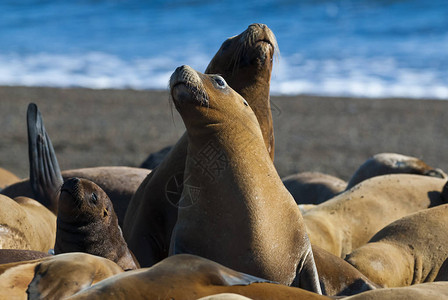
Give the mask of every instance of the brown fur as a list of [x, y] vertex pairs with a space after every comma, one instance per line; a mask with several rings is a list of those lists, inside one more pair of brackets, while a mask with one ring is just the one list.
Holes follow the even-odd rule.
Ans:
[[232, 270], [209, 260], [191, 255], [177, 255], [168, 258], [150, 268], [131, 271], [120, 274], [102, 281], [88, 289], [76, 294], [68, 299], [102, 299], [106, 298], [121, 299], [197, 299], [201, 297], [223, 293], [236, 293], [254, 299], [301, 299], [305, 300], [326, 299], [330, 298], [300, 289], [277, 284], [263, 282], [263, 280]]
[[[176, 69], [170, 80], [171, 93], [174, 103], [186, 126], [188, 137], [188, 153], [184, 176], [186, 178], [180, 202], [177, 222], [173, 231], [170, 250], [171, 254], [190, 253], [210, 259], [239, 271], [289, 285], [293, 283], [310, 291], [320, 292], [311, 248], [299, 210], [294, 200], [284, 186], [275, 169], [264, 143], [263, 137], [255, 115], [244, 99], [227, 85], [220, 76], [202, 74], [187, 66], [183, 66]], [[202, 91], [198, 96], [196, 90]]]
[[[146, 178], [140, 186], [130, 204], [123, 225], [123, 232], [129, 246], [143, 266], [150, 266], [168, 256], [171, 233], [177, 218], [177, 204], [182, 187], [188, 141], [186, 134], [184, 134], [158, 167], [150, 174]], [[245, 98], [253, 109], [261, 125], [264, 136], [265, 145], [269, 145], [271, 158], [274, 154], [274, 143], [272, 123], [272, 118], [269, 101], [270, 80], [272, 68], [272, 60], [276, 46], [275, 37], [267, 26], [254, 24], [241, 34], [225, 41], [209, 65], [205, 73], [219, 73], [239, 93]], [[174, 183], [174, 177], [177, 181], [179, 194], [169, 201], [167, 194], [167, 185]], [[229, 59], [236, 63], [229, 64]], [[243, 41], [245, 47], [240, 46]]]
[[335, 196], [346, 188], [347, 183], [341, 179], [336, 177], [318, 172], [303, 172], [287, 176], [288, 177], [282, 178], [282, 180], [285, 186], [294, 198], [297, 204], [319, 204], [328, 200]]
[[[140, 168], [124, 167], [94, 167], [92, 168], [85, 168], [68, 170], [62, 171], [62, 175], [65, 180], [72, 177], [84, 178], [92, 181], [99, 185], [106, 193], [110, 198], [114, 206], [120, 225], [121, 226], [130, 200], [141, 183], [150, 172], [150, 170]], [[30, 184], [29, 179], [25, 179], [10, 186], [2, 191], [2, 194], [12, 198], [19, 196], [24, 196], [33, 198], [34, 194]], [[53, 213], [57, 214], [57, 210], [52, 212], [55, 212]]]
[[349, 181], [346, 191], [362, 181], [375, 176], [379, 176], [389, 174], [397, 174], [402, 173], [424, 175], [432, 176], [442, 178], [447, 178], [446, 174], [442, 170], [431, 167], [421, 160], [417, 158], [394, 153], [379, 153], [370, 158], [360, 166]]
[[0, 264], [4, 264], [22, 261], [27, 261], [41, 258], [50, 256], [50, 254], [45, 252], [39, 251], [28, 250], [14, 249], [0, 249]]
[[88, 180], [84, 179], [73, 178], [66, 181], [61, 188], [58, 210], [56, 240], [54, 249], [56, 254], [71, 252], [83, 252], [104, 257], [113, 261], [125, 270], [138, 268], [138, 264], [133, 258], [122, 235], [121, 229], [118, 224], [118, 220], [110, 200], [104, 191], [96, 184]]
[[32, 250], [46, 252], [53, 247], [56, 230], [56, 217], [46, 208], [35, 200], [24, 197], [18, 197], [14, 199], [1, 195], [0, 196], [0, 249], [17, 249]]
[[[46, 257], [38, 259], [5, 264], [0, 265], [0, 299], [27, 299], [27, 292], [28, 292], [30, 299], [60, 299], [71, 295], [99, 281], [124, 271], [119, 266], [109, 260], [83, 253], [70, 253]], [[28, 291], [28, 286], [33, 283]]]
[[[448, 204], [421, 211], [402, 218], [385, 227], [380, 231], [365, 245], [357, 249], [347, 256], [346, 260], [375, 282], [384, 287], [396, 287], [434, 281], [439, 273], [446, 274], [446, 270], [441, 269], [442, 265], [448, 258], [448, 238], [446, 231], [448, 224]], [[438, 280], [448, 280], [439, 276]]]
[[447, 195], [441, 194], [446, 181], [443, 179], [425, 176], [402, 174], [375, 177], [362, 182], [351, 189], [309, 210], [303, 215], [309, 237], [313, 245], [317, 245], [337, 256], [343, 257], [357, 248], [367, 243], [372, 236], [387, 224], [411, 213], [430, 207], [446, 203]]
[[7, 170], [3, 168], [0, 168], [0, 191], [6, 187], [19, 181], [21, 179], [14, 174]]

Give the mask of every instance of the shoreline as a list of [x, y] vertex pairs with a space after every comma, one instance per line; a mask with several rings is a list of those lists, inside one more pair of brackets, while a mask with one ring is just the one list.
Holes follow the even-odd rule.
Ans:
[[[177, 112], [169, 103], [167, 90], [138, 90], [34, 87], [12, 86], [0, 86], [0, 124], [2, 129], [0, 133], [0, 166], [22, 177], [28, 177], [28, 156], [26, 126], [26, 111], [28, 103], [33, 102], [37, 104], [42, 113], [47, 131], [53, 143], [62, 170], [67, 169], [108, 165], [139, 166], [149, 154], [176, 142], [185, 129]], [[276, 147], [275, 152], [275, 164], [281, 177], [297, 172], [318, 171], [348, 180], [357, 168], [372, 155], [383, 152], [395, 152], [420, 158], [430, 165], [448, 171], [448, 122], [448, 101], [439, 99], [367, 98], [352, 98], [299, 95], [295, 96], [271, 96]]]

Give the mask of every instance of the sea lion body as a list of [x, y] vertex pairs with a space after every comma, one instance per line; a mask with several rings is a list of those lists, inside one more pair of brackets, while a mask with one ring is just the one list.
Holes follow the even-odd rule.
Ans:
[[113, 275], [124, 272], [119, 266], [107, 259], [83, 253], [68, 253], [31, 260], [5, 264], [0, 264], [0, 299], [61, 299], [71, 295], [95, 283]]
[[56, 231], [56, 217], [46, 208], [35, 200], [25, 197], [19, 197], [12, 199], [0, 194], [0, 249], [15, 249], [32, 250], [46, 252], [53, 247]]
[[212, 261], [192, 255], [175, 255], [167, 258], [150, 268], [129, 271], [106, 279], [89, 288], [74, 295], [68, 299], [166, 299], [176, 299], [195, 300], [202, 297], [223, 293], [234, 293], [254, 299], [298, 299], [313, 300], [330, 298], [297, 288], [271, 283], [266, 280], [232, 270]]
[[347, 183], [341, 179], [336, 177], [318, 172], [304, 172], [300, 173], [294, 174], [281, 178], [285, 186], [294, 198], [297, 204], [319, 204], [328, 200], [345, 190]]
[[[157, 168], [145, 178], [132, 199], [129, 205], [123, 225], [123, 232], [130, 248], [135, 254], [142, 266], [150, 266], [168, 256], [171, 234], [177, 218], [179, 200], [184, 180], [184, 172], [187, 153], [188, 138], [185, 133], [174, 146]], [[267, 26], [262, 24], [252, 24], [241, 34], [225, 41], [208, 66], [205, 72], [219, 74], [239, 93], [245, 98], [254, 111], [262, 130], [264, 140], [271, 157], [274, 157], [274, 142], [272, 122], [272, 114], [270, 108], [270, 81], [273, 64], [272, 60], [277, 47], [275, 36]]]
[[305, 212], [303, 216], [311, 243], [320, 247], [337, 256], [343, 257], [357, 248], [367, 243], [372, 236], [389, 223], [414, 212], [434, 206], [446, 203], [447, 195], [442, 191], [447, 180], [426, 176], [402, 174], [374, 177], [362, 182], [351, 189]]
[[446, 267], [442, 269], [443, 264], [448, 258], [448, 237], [445, 232], [448, 225], [448, 205], [446, 204], [418, 212], [404, 217], [390, 224], [373, 236], [369, 243], [355, 250], [346, 257], [347, 261], [376, 283], [384, 287], [397, 287], [433, 281], [437, 278], [439, 274], [443, 274], [444, 278], [439, 276], [438, 280], [448, 280]]
[[21, 179], [11, 172], [5, 169], [0, 167], [0, 191], [6, 187], [19, 181]]
[[392, 174], [410, 174], [423, 175], [443, 178], [447, 178], [447, 176], [442, 170], [434, 168], [428, 165], [423, 161], [417, 158], [395, 153], [379, 153], [370, 158], [359, 167], [349, 181], [346, 190], [350, 189], [357, 184], [364, 180], [377, 176]]
[[113, 261], [125, 270], [138, 268], [138, 264], [134, 259], [125, 242], [114, 211], [112, 203], [104, 191], [97, 184], [85, 179], [73, 178], [64, 182], [60, 195], [57, 222], [56, 242], [54, 248], [56, 254], [71, 252], [83, 252], [107, 258]]
[[177, 221], [173, 231], [170, 250], [170, 254], [190, 253], [210, 259], [239, 271], [288, 285], [294, 284], [308, 290], [320, 292], [316, 269], [311, 248], [300, 212], [294, 200], [284, 186], [276, 171], [266, 146], [257, 120], [254, 113], [243, 98], [226, 84], [223, 78], [217, 75], [207, 75], [197, 72], [188, 66], [183, 66], [176, 69], [170, 80], [170, 88], [174, 104], [185, 124], [188, 136], [188, 153], [184, 175], [185, 181], [180, 203]]

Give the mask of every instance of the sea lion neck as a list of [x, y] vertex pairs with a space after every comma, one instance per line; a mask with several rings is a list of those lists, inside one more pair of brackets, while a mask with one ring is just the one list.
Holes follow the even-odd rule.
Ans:
[[274, 158], [274, 134], [272, 116], [270, 102], [270, 82], [273, 63], [273, 58], [278, 49], [277, 43], [274, 35], [270, 29], [264, 24], [251, 24], [244, 32], [225, 41], [208, 66], [205, 72], [207, 74], [220, 74], [234, 90], [238, 92], [248, 103], [254, 112], [257, 118], [262, 131], [266, 147], [270, 154], [272, 161]]

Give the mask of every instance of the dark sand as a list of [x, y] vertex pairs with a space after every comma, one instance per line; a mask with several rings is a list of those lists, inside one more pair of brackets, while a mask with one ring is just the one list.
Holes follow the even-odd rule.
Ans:
[[[28, 158], [26, 126], [26, 110], [29, 102], [35, 102], [42, 112], [47, 130], [52, 140], [62, 169], [110, 165], [138, 166], [148, 154], [175, 142], [184, 131], [183, 123], [175, 109], [171, 110], [167, 91], [101, 90], [12, 87], [0, 87], [0, 166], [13, 172], [20, 177], [28, 177]], [[303, 171], [318, 171], [334, 175], [346, 180], [368, 157], [381, 152], [394, 152], [419, 157], [431, 165], [448, 171], [448, 101], [430, 100], [329, 98], [305, 96], [290, 97], [272, 97], [273, 112], [275, 128], [276, 150], [275, 164], [280, 176]]]

